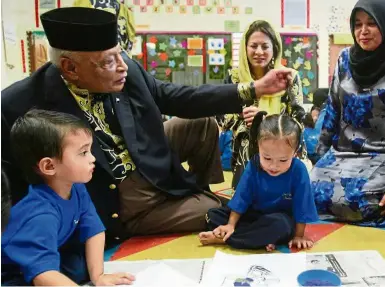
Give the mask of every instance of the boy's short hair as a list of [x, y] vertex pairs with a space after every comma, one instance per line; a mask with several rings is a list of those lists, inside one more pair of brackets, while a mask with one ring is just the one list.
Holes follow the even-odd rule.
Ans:
[[10, 215], [11, 203], [11, 193], [8, 179], [4, 171], [2, 169], [1, 174], [1, 231], [4, 231], [9, 220]]
[[328, 97], [329, 89], [330, 88], [319, 88], [314, 92], [313, 99], [313, 104], [318, 107], [322, 107], [323, 105], [326, 101]]
[[315, 124], [311, 114], [309, 113], [307, 113], [304, 118], [303, 123], [305, 127], [310, 128], [314, 128]]
[[313, 105], [310, 111], [311, 112], [315, 110], [319, 112], [320, 112], [320, 107], [318, 106]]
[[15, 159], [23, 171], [30, 184], [37, 184], [44, 183], [43, 179], [37, 171], [37, 165], [42, 158], [47, 157], [61, 159], [63, 148], [63, 140], [66, 134], [82, 130], [91, 135], [92, 132], [87, 124], [76, 116], [69, 114], [53, 111], [33, 109], [17, 119], [11, 128], [10, 139], [12, 152]]

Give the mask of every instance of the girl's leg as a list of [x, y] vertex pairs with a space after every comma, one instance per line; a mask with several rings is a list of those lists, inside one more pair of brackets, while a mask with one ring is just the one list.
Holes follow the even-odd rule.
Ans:
[[212, 231], [216, 228], [221, 225], [226, 225], [228, 222], [231, 211], [227, 206], [226, 207], [214, 208], [209, 210], [206, 215], [206, 220], [207, 226], [209, 231], [205, 232], [201, 232], [198, 236], [201, 243], [201, 244], [205, 245], [214, 244], [225, 244], [225, 243], [222, 238], [217, 238]]
[[226, 225], [228, 222], [230, 216], [231, 210], [226, 206], [223, 207], [210, 209], [207, 213], [206, 216], [206, 221], [208, 229], [212, 231], [216, 228], [221, 225]]
[[240, 249], [257, 249], [267, 247], [274, 248], [274, 244], [287, 243], [291, 239], [295, 231], [295, 224], [292, 218], [286, 214], [282, 213], [274, 213], [270, 214], [260, 214], [256, 220], [249, 224], [243, 224], [237, 227], [226, 243], [232, 247]]

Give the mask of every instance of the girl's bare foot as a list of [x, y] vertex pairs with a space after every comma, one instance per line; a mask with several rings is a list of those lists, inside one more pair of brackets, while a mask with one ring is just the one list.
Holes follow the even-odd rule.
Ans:
[[275, 250], [275, 245], [273, 244], [269, 244], [265, 247], [266, 249], [266, 251], [270, 252], [274, 250]]
[[200, 232], [198, 236], [200, 241], [202, 245], [219, 244], [225, 244], [225, 241], [224, 243], [223, 239], [216, 237], [212, 231], [207, 231], [209, 232]]

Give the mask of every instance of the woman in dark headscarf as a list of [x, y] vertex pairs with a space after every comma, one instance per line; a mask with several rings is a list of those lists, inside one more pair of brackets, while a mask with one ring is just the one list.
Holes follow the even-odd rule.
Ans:
[[320, 211], [331, 215], [334, 219], [366, 226], [385, 227], [385, 87], [385, 0], [359, 0], [353, 10], [350, 19], [351, 32], [354, 39], [354, 45], [343, 50], [339, 57], [330, 89], [324, 122], [317, 151], [323, 156], [317, 163], [311, 174], [312, 186], [317, 206]]

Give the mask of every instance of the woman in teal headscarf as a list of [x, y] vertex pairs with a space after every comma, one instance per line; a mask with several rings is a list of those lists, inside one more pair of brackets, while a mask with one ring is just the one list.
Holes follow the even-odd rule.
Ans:
[[[269, 114], [288, 114], [301, 121], [306, 112], [302, 109], [303, 99], [301, 80], [296, 70], [293, 70], [293, 84], [285, 91], [276, 94], [264, 95], [257, 101], [247, 103], [243, 110], [243, 114], [239, 114], [226, 115], [223, 125], [223, 129], [233, 131], [233, 154], [232, 167], [234, 174], [232, 186], [235, 188], [246, 164], [249, 159], [249, 127], [258, 111], [265, 111]], [[225, 83], [230, 83], [251, 82], [263, 77], [270, 69], [281, 68], [282, 48], [282, 44], [280, 34], [274, 30], [271, 24], [264, 20], [257, 20], [250, 24], [246, 29], [241, 40], [239, 52], [239, 67], [231, 69]]]

